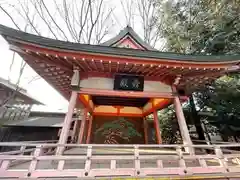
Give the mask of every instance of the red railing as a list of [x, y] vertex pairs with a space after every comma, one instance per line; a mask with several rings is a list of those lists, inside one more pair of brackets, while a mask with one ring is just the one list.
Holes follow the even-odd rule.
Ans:
[[[240, 175], [240, 169], [239, 162], [240, 154], [238, 150], [240, 148], [240, 144], [201, 145], [188, 146], [188, 148], [194, 149], [195, 153], [189, 154], [184, 151], [185, 145], [102, 145], [58, 144], [19, 143], [0, 143], [0, 146], [34, 147], [34, 154], [28, 154], [23, 153], [17, 154], [0, 154], [1, 167], [0, 168], [0, 174], [1, 178], [27, 178], [25, 177], [40, 178], [65, 177], [65, 178], [76, 177], [82, 179], [86, 178], [119, 177], [186, 177], [202, 176], [206, 177], [218, 177], [218, 179], [222, 177], [235, 177]], [[62, 154], [56, 155], [53, 153], [43, 153], [51, 149], [55, 149], [61, 146], [67, 149]], [[212, 153], [206, 154], [205, 149], [209, 149]], [[16, 161], [25, 162], [16, 165]]]

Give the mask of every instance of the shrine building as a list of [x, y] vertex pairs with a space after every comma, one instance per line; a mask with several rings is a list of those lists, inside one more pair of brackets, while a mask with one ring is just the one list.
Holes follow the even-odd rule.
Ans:
[[[154, 129], [155, 143], [162, 144], [161, 131], [157, 111], [162, 109], [173, 103], [174, 105], [181, 135], [183, 140], [183, 144], [192, 144], [183, 112], [181, 103], [187, 100], [188, 96], [197, 89], [211, 83], [219, 77], [232, 70], [239, 69], [240, 57], [231, 55], [220, 56], [206, 55], [188, 55], [158, 51], [145, 42], [136, 34], [132, 28], [127, 26], [115, 37], [102, 44], [94, 45], [75, 43], [56, 40], [30, 34], [0, 25], [0, 33], [8, 43], [11, 50], [19, 54], [36, 72], [69, 101], [69, 105], [62, 128], [60, 132], [59, 141], [60, 144], [65, 144], [70, 137], [72, 143], [89, 144], [120, 143], [149, 144], [149, 131], [150, 123], [147, 122], [146, 117], [152, 113], [154, 119], [152, 124]], [[126, 132], [132, 136], [131, 140], [127, 137], [122, 137]], [[72, 118], [74, 113], [78, 114], [78, 118]], [[134, 135], [129, 128], [135, 129]], [[45, 94], [50, 98], [51, 94]]]

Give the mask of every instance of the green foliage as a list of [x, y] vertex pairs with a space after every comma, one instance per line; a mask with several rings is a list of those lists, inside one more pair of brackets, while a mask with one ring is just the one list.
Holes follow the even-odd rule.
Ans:
[[181, 53], [217, 54], [232, 54], [239, 53], [240, 49], [239, 40], [240, 42], [240, 0], [190, 0], [180, 1], [168, 0], [166, 1], [156, 0], [158, 9], [159, 23], [157, 24], [162, 30], [163, 36], [166, 40], [166, 50]]
[[176, 119], [175, 112], [173, 106], [168, 107], [158, 112], [158, 118], [160, 122], [161, 133], [162, 139], [164, 144], [169, 144], [180, 143], [181, 139], [179, 131], [179, 127]]
[[240, 126], [240, 75], [236, 74], [231, 76], [224, 76], [217, 80], [211, 85], [200, 91], [195, 93], [195, 96], [198, 103], [199, 107], [201, 107], [201, 111], [209, 111], [213, 113], [214, 116], [208, 117], [208, 122], [217, 127], [221, 134], [226, 137], [231, 136], [235, 136], [239, 134]]
[[[174, 52], [190, 54], [203, 54], [207, 55], [214, 54], [220, 55], [229, 54], [239, 54], [240, 52], [240, 0], [189, 0], [181, 1], [169, 0], [165, 1], [159, 0], [155, 0], [155, 4], [158, 10], [158, 14], [156, 18], [158, 19], [156, 26], [158, 26], [161, 30], [166, 43], [165, 44], [165, 50]], [[219, 79], [214, 83], [197, 92], [194, 93], [194, 96], [197, 101], [197, 107], [199, 112], [211, 112], [214, 116], [208, 116], [206, 121], [215, 127], [225, 136], [230, 136], [238, 134], [240, 125], [240, 86], [239, 81], [240, 77], [238, 73], [237, 75], [225, 76]], [[170, 119], [163, 122], [167, 124], [172, 121], [172, 117], [167, 117]], [[190, 117], [191, 110], [186, 113]], [[166, 124], [164, 128], [168, 129]]]
[[132, 137], [136, 137], [136, 136], [140, 137], [142, 136], [135, 128], [133, 124], [123, 118], [120, 118], [120, 119], [113, 121], [105, 123], [95, 132], [96, 134], [104, 137], [113, 136], [117, 136], [121, 138], [122, 139], [129, 141]]
[[237, 74], [233, 76], [224, 76], [215, 81], [211, 86], [207, 86], [206, 88], [201, 91], [196, 93], [196, 97], [198, 98], [198, 103], [202, 110], [208, 111], [210, 110], [216, 114], [229, 115], [234, 115], [239, 116], [240, 110], [240, 103], [239, 105], [240, 99], [240, 75]]

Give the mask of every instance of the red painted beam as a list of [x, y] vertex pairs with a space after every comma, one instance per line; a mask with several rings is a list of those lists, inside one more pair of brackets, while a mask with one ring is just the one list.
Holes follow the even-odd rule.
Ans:
[[156, 105], [155, 106], [152, 104], [153, 107], [147, 111], [142, 114], [145, 116], [146, 116], [152, 113], [156, 110], [162, 109], [167, 106], [167, 105], [171, 103], [171, 99], [165, 99], [165, 100], [160, 102]]
[[143, 117], [143, 115], [141, 114], [125, 113], [114, 113], [100, 112], [94, 112], [93, 115], [96, 116], [111, 116], [118, 117], [116, 116], [129, 117]]
[[160, 93], [152, 92], [142, 92], [124, 91], [108, 90], [100, 89], [82, 88], [81, 88], [79, 92], [81, 94], [97, 95], [106, 96], [110, 96], [127, 97], [136, 97], [143, 98], [141, 97], [150, 98], [173, 98], [173, 94], [172, 93], [164, 92]]
[[97, 60], [101, 60], [107, 62], [111, 61], [112, 62], [121, 62], [121, 64], [126, 63], [136, 64], [140, 64], [151, 65], [151, 64], [156, 65], [169, 65], [169, 67], [174, 67], [174, 66], [178, 67], [182, 67], [189, 68], [187, 67], [198, 68], [224, 68], [230, 65], [234, 64], [234, 62], [226, 63], [227, 62], [222, 63], [218, 62], [205, 63], [197, 62], [193, 62], [181, 60], [181, 62], [177, 61], [178, 60], [166, 59], [158, 59], [148, 58], [130, 57], [122, 55], [123, 56], [116, 56], [105, 54], [94, 53], [80, 52], [62, 51], [58, 49], [50, 49], [43, 47], [37, 47], [33, 45], [24, 44], [24, 45], [18, 47], [35, 52], [40, 52], [42, 53], [56, 55], [64, 57], [65, 56], [74, 57], [80, 61], [82, 61], [82, 57], [83, 58], [91, 60], [92, 59]]

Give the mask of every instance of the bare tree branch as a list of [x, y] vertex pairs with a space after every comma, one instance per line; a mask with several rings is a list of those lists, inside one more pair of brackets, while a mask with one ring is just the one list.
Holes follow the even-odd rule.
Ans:
[[[84, 28], [88, 19], [87, 17], [90, 9], [91, 4], [89, 3], [88, 2], [87, 11], [85, 14], [85, 16], [82, 16], [83, 12], [83, 10], [84, 4], [82, 6], [81, 10], [80, 25], [80, 29], [78, 37], [78, 41], [80, 41], [80, 39], [81, 39]], [[84, 20], [82, 20], [82, 17], [84, 17]], [[84, 1], [82, 2], [84, 3]]]
[[101, 11], [100, 11], [102, 7], [103, 1], [104, 0], [100, 0], [100, 4], [98, 8], [99, 9], [97, 13], [96, 19], [94, 21], [93, 18], [93, 12], [91, 2], [91, 0], [89, 0], [90, 8], [90, 15], [91, 25], [88, 38], [88, 43], [89, 45], [91, 40], [93, 29], [95, 26], [99, 18]]
[[[7, 16], [18, 30], [22, 30], [26, 32], [32, 32], [40, 36], [54, 37], [56, 39], [78, 42], [82, 42], [91, 44], [94, 43], [100, 43], [109, 32], [112, 27], [112, 21], [109, 19], [112, 18], [113, 9], [109, 9], [104, 1], [105, 0], [72, 0], [72, 3], [66, 0], [62, 0], [60, 4], [57, 0], [50, 1], [38, 0], [17, 0], [15, 1], [7, 1], [6, 6], [0, 3], [0, 11], [3, 12], [3, 16]], [[9, 97], [2, 103], [0, 105], [3, 106], [10, 100], [13, 99], [17, 92], [20, 90], [19, 85], [26, 63], [22, 61], [20, 68], [19, 75], [16, 84], [16, 89], [13, 94]], [[9, 71], [11, 72], [12, 66], [16, 63], [14, 54], [11, 62]], [[40, 77], [34, 77], [29, 83], [39, 78]], [[9, 78], [10, 80], [10, 73]]]
[[4, 100], [2, 102], [0, 105], [0, 107], [2, 107], [7, 104], [10, 100], [14, 98], [17, 93], [20, 89], [20, 86], [19, 86], [22, 75], [26, 66], [26, 62], [24, 62], [23, 59], [21, 63], [19, 75], [16, 83], [16, 88], [14, 92]]
[[[57, 36], [52, 29], [52, 27], [51, 27], [49, 22], [47, 22], [47, 18], [45, 16], [44, 18], [43, 10], [40, 4], [39, 3], [38, 1], [36, 4], [36, 2], [34, 2], [31, 0], [32, 5], [34, 6], [36, 11], [37, 11], [38, 15], [40, 16], [43, 21], [44, 23], [45, 21], [45, 24], [48, 28], [49, 30], [55, 38], [56, 39], [58, 39]], [[40, 8], [40, 12], [38, 8], [38, 7]], [[38, 6], [37, 5], [37, 4], [38, 2]]]
[[0, 9], [10, 18], [12, 22], [18, 30], [22, 30], [20, 28], [11, 15], [0, 5]]
[[64, 12], [64, 18], [65, 16], [64, 20], [72, 37], [76, 42], [77, 40], [77, 35], [73, 28], [72, 27], [72, 26], [69, 19], [69, 7], [67, 5], [66, 0], [64, 0], [62, 1]]
[[41, 2], [47, 13], [53, 23], [54, 23], [58, 30], [60, 30], [63, 35], [65, 39], [65, 40], [69, 40], [68, 39], [65, 33], [56, 22], [51, 14], [46, 6], [44, 2], [44, 0], [41, 0]]
[[10, 76], [14, 62], [15, 62], [15, 52], [13, 52], [13, 54], [11, 62], [9, 69], [8, 81], [10, 81]]
[[[139, 2], [138, 0], [137, 7], [138, 13], [141, 19], [143, 31], [143, 36], [145, 41], [154, 47], [155, 47], [157, 42], [161, 37], [161, 28], [157, 27], [156, 24], [156, 20], [154, 19], [156, 16], [157, 10], [154, 4], [154, 1], [144, 0], [140, 0]], [[159, 17], [158, 19], [160, 19]]]
[[33, 30], [40, 36], [41, 36], [41, 34], [37, 29], [35, 25], [34, 25], [32, 20], [30, 19], [29, 14], [29, 9], [28, 5], [24, 6], [23, 7], [23, 3], [18, 0], [18, 2], [20, 5], [25, 15], [25, 17], [27, 21], [30, 25]]

